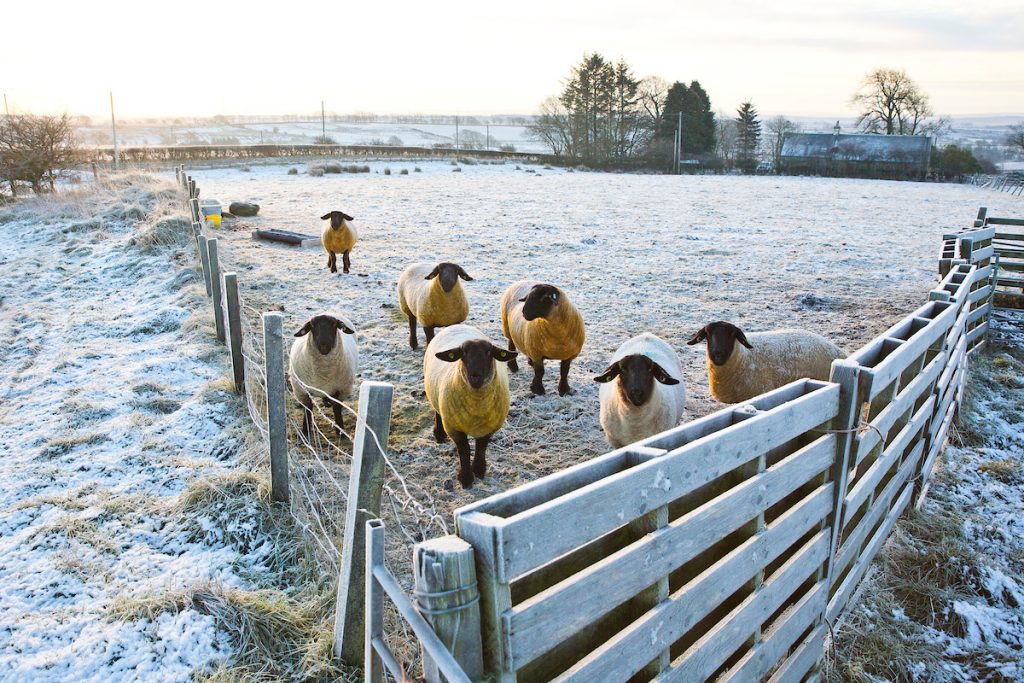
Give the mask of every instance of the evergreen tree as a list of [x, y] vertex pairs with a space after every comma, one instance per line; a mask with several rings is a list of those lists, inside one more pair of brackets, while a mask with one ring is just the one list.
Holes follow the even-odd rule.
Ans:
[[748, 100], [741, 105], [737, 112], [736, 122], [737, 142], [737, 160], [739, 167], [747, 171], [755, 170], [757, 163], [757, 155], [761, 134], [761, 124], [752, 102]]

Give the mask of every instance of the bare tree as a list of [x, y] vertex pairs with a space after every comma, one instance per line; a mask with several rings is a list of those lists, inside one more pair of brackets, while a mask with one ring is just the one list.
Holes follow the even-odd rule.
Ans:
[[661, 119], [663, 107], [670, 83], [658, 76], [648, 76], [641, 80], [638, 87], [638, 101], [648, 119], [653, 127]]
[[797, 126], [785, 117], [780, 115], [768, 120], [766, 124], [767, 135], [765, 139], [767, 146], [767, 150], [773, 164], [773, 168], [777, 174], [781, 166], [781, 155], [783, 143], [786, 135], [797, 131]]
[[533, 138], [547, 145], [555, 155], [575, 156], [573, 129], [571, 117], [558, 96], [551, 96], [541, 103], [539, 113], [535, 121], [526, 128]]
[[880, 68], [866, 75], [861, 84], [860, 88], [851, 99], [851, 103], [859, 109], [857, 124], [864, 132], [907, 135], [912, 135], [923, 132], [923, 121], [933, 114], [927, 96], [911, 78], [902, 70]]
[[59, 116], [14, 115], [5, 117], [0, 123], [0, 180], [8, 180], [12, 194], [16, 194], [16, 182], [28, 182], [36, 194], [44, 191], [44, 183], [48, 184], [51, 191], [59, 174], [80, 162], [80, 152], [74, 137], [74, 131], [67, 113]]
[[1006, 144], [1018, 152], [1024, 152], [1024, 121], [1010, 127], [1010, 132], [1006, 139]]

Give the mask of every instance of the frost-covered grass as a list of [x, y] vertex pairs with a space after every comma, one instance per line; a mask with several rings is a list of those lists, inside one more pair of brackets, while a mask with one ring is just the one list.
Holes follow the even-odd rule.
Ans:
[[[0, 211], [0, 229], [4, 234], [0, 271], [0, 401], [0, 615], [0, 680], [65, 681], [187, 680], [202, 676], [288, 675], [299, 667], [305, 644], [319, 639], [321, 603], [300, 598], [281, 577], [282, 564], [301, 570], [301, 547], [276, 542], [281, 534], [259, 481], [267, 475], [242, 456], [250, 429], [238, 398], [228, 390], [224, 352], [212, 336], [212, 320], [175, 186], [154, 176], [126, 174], [69, 191], [19, 202]], [[303, 667], [307, 671], [336, 672], [327, 660]], [[303, 576], [294, 585], [313, 585]]]
[[1007, 681], [1024, 679], [1024, 517], [1024, 494], [1020, 485], [1024, 455], [1024, 389], [1006, 386], [999, 378], [1008, 371], [1019, 377], [1024, 371], [1024, 350], [1019, 339], [1007, 337], [971, 359], [972, 366], [965, 404], [934, 478], [929, 497], [921, 512], [910, 514], [897, 525], [835, 639], [835, 648], [827, 662], [826, 681], [894, 680], [911, 681]]

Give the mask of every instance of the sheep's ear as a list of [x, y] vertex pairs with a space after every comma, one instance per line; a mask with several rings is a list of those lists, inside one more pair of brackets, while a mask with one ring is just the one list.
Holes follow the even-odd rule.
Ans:
[[736, 340], [749, 349], [753, 348], [747, 339], [742, 331], [737, 328], [735, 335]]
[[518, 354], [514, 351], [507, 350], [492, 346], [491, 351], [491, 356], [495, 359], [502, 362], [509, 362], [515, 359]]
[[450, 350], [440, 352], [435, 354], [435, 357], [443, 361], [450, 362], [455, 362], [462, 358], [462, 349], [458, 347]]
[[312, 327], [311, 321], [307, 321], [294, 335], [296, 337], [301, 337], [307, 334], [311, 331]]
[[335, 321], [337, 328], [341, 330], [344, 334], [356, 334], [353, 328], [348, 324], [344, 321], [336, 318]]
[[687, 345], [694, 345], [698, 343], [707, 339], [707, 335], [706, 328], [701, 328], [687, 343]]
[[595, 382], [604, 383], [612, 381], [615, 377], [619, 376], [621, 371], [617, 362], [608, 366], [604, 373], [593, 378]]
[[527, 298], [528, 297], [524, 297], [518, 300], [520, 302], [526, 302]]
[[458, 276], [465, 281], [471, 281], [474, 279], [467, 274], [465, 270], [461, 266], [457, 268]]
[[432, 271], [425, 276], [424, 280], [431, 280], [439, 275], [439, 267], [435, 266]]
[[342, 217], [347, 221], [351, 221], [355, 218], [343, 212], [340, 212]]
[[665, 385], [675, 385], [679, 384], [679, 380], [672, 377], [657, 363], [652, 361], [652, 373], [655, 379]]
[[330, 212], [326, 214], [322, 216], [321, 215], [321, 220], [329, 220], [332, 216], [332, 214]]

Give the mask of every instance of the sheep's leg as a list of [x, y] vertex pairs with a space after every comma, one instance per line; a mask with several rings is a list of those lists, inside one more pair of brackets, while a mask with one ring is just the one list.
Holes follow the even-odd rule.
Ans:
[[568, 383], [568, 376], [571, 360], [563, 360], [560, 364], [560, 380], [558, 386], [558, 392], [560, 396], [570, 395], [574, 393], [571, 389]]
[[329, 256], [328, 257], [328, 267], [332, 273], [337, 273], [336, 260], [336, 254], [333, 252], [328, 252]]
[[350, 272], [350, 262], [349, 251], [347, 251], [342, 253], [343, 261], [343, 272], [346, 274]]
[[436, 326], [429, 326], [424, 328], [426, 343], [429, 344], [434, 337], [435, 333]]
[[460, 467], [458, 477], [460, 484], [467, 489], [472, 487], [474, 480], [474, 476], [471, 464], [471, 454], [470, 447], [467, 435], [464, 432], [454, 431], [450, 435], [456, 447], [460, 463]]
[[325, 406], [328, 405], [333, 409], [333, 414], [336, 432], [339, 437], [343, 436], [344, 425], [343, 412], [340, 402], [340, 393], [335, 393], [331, 399], [325, 398], [324, 400]]
[[545, 395], [545, 390], [543, 385], [544, 365], [543, 359], [534, 360], [530, 358], [534, 371], [534, 377], [530, 389], [536, 395]]
[[437, 443], [443, 443], [449, 438], [443, 426], [442, 418], [439, 413], [435, 413], [435, 418], [434, 435]]
[[410, 332], [409, 341], [410, 347], [414, 350], [418, 348], [417, 331], [417, 321], [414, 315], [408, 313], [409, 331]]
[[[515, 373], [519, 371], [518, 363], [516, 357], [507, 363], [509, 371]], [[517, 351], [514, 342], [509, 338], [508, 345], [508, 350], [513, 352]]]
[[303, 432], [307, 441], [311, 440], [311, 434], [313, 423], [313, 416], [311, 408], [303, 404], [302, 406], [303, 412]]
[[473, 471], [477, 478], [482, 478], [486, 476], [486, 449], [493, 434], [490, 434], [476, 439], [475, 448], [475, 453], [473, 463]]

